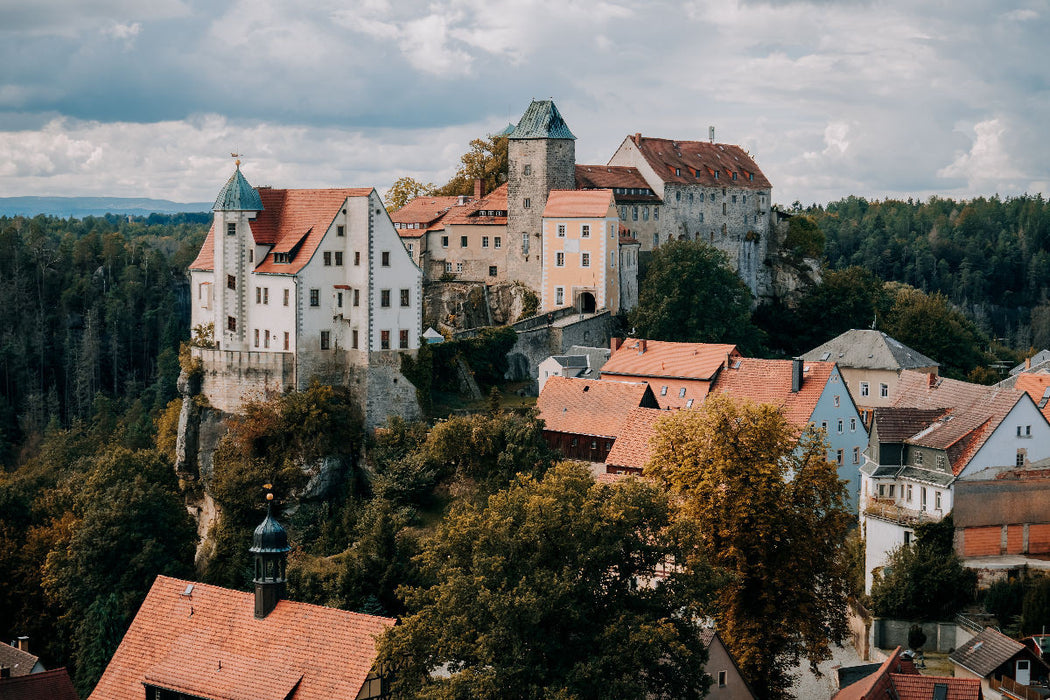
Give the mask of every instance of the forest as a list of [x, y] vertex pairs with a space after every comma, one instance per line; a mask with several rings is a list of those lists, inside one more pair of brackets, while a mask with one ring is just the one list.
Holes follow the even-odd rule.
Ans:
[[[504, 522], [547, 514], [544, 533], [559, 541], [580, 535], [555, 517], [571, 504], [554, 504], [552, 490], [578, 493], [576, 518], [591, 518], [592, 535], [608, 527], [607, 503], [644, 518], [654, 544], [674, 525], [664, 495], [646, 489], [612, 495], [547, 452], [534, 417], [501, 409], [497, 390], [487, 410], [434, 425], [394, 423], [370, 436], [362, 433], [359, 412], [346, 392], [326, 386], [249, 407], [247, 419], [231, 421], [208, 487], [222, 510], [218, 525], [205, 542], [206, 557], [194, 561], [199, 540], [172, 465], [180, 399], [176, 390], [180, 344], [190, 336], [187, 270], [207, 232], [210, 214], [149, 217], [0, 218], [0, 443], [0, 569], [7, 577], [0, 591], [0, 635], [28, 634], [47, 665], [68, 665], [83, 696], [90, 691], [155, 576], [162, 573], [247, 589], [250, 579], [246, 542], [263, 509], [261, 482], [274, 482], [294, 544], [288, 587], [296, 599], [406, 618], [408, 637], [391, 645], [435, 644], [424, 621], [428, 607], [450, 599], [435, 586], [436, 559], [494, 555], [469, 547], [504, 547], [496, 537], [477, 537], [477, 523], [488, 517]], [[752, 355], [782, 356], [804, 351], [849, 328], [876, 325], [944, 363], [947, 374], [994, 382], [1002, 365], [1050, 344], [1050, 210], [1042, 197], [873, 202], [856, 197], [796, 211], [790, 242], [809, 253], [824, 251], [824, 281], [789, 303], [748, 311], [747, 299], [729, 306], [718, 324], [674, 324], [712, 342], [716, 333], [743, 332]], [[681, 581], [698, 599], [715, 600], [724, 563], [675, 535], [662, 544], [696, 560], [701, 580]], [[342, 482], [326, 497], [300, 500], [304, 465], [330, 455], [342, 462]], [[487, 389], [499, 386], [504, 335], [494, 331], [488, 341], [461, 347]], [[430, 391], [444, 389], [433, 363], [448, 362], [452, 345], [404, 366], [431, 410]], [[773, 692], [785, 682], [785, 663], [811, 652], [779, 638], [770, 642], [780, 656], [754, 666]], [[572, 555], [595, 567], [592, 550], [612, 552], [615, 544], [596, 536]], [[638, 614], [654, 615], [682, 600], [645, 600]], [[585, 588], [563, 589], [565, 606], [591, 595]], [[832, 547], [847, 555], [839, 523]], [[703, 690], [704, 678], [690, 677], [691, 692]], [[596, 618], [594, 634], [609, 633]]]

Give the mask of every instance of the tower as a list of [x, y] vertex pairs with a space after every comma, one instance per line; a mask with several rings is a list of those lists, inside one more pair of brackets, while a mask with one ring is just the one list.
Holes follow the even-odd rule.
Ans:
[[552, 100], [533, 100], [514, 130], [508, 137], [508, 210], [507, 231], [510, 242], [508, 253], [508, 272], [511, 279], [520, 280], [535, 290], [540, 290], [542, 269], [542, 218], [550, 189], [575, 189], [575, 137], [569, 129]]
[[240, 161], [237, 159], [235, 172], [220, 191], [213, 206], [214, 270], [215, 327], [214, 336], [222, 350], [247, 350], [247, 300], [250, 273], [253, 268], [255, 244], [249, 223], [263, 208], [259, 192], [249, 184], [239, 169]]
[[273, 493], [267, 493], [267, 514], [263, 521], [255, 530], [253, 536], [253, 545], [250, 549], [254, 559], [255, 611], [255, 618], [263, 620], [286, 594], [286, 573], [287, 553], [290, 549], [286, 531], [272, 516], [271, 508]]

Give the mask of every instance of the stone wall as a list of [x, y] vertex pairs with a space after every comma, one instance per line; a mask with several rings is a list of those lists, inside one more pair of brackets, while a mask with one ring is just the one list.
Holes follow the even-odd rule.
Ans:
[[898, 646], [908, 649], [908, 632], [912, 625], [919, 624], [926, 636], [926, 643], [921, 650], [942, 653], [948, 653], [955, 650], [959, 645], [957, 631], [957, 625], [953, 622], [921, 622], [880, 618], [876, 618], [872, 625], [874, 646], [884, 649], [892, 649]]
[[366, 430], [371, 430], [386, 423], [389, 416], [396, 415], [408, 421], [422, 420], [423, 415], [416, 396], [416, 387], [400, 372], [401, 352], [407, 351], [380, 351], [370, 353], [368, 369], [363, 370], [365, 379], [364, 408]]
[[193, 347], [192, 356], [202, 362], [201, 391], [212, 407], [227, 413], [238, 413], [242, 408], [245, 398], [253, 396], [263, 397], [295, 388], [295, 357], [293, 353], [273, 352], [229, 351]]
[[514, 326], [517, 333], [517, 341], [508, 353], [509, 369], [506, 378], [513, 381], [532, 380], [531, 392], [538, 393], [538, 364], [551, 355], [565, 353], [572, 345], [599, 346], [608, 346], [616, 322], [608, 310], [595, 314], [579, 314], [570, 310], [551, 313], [551, 322], [546, 322], [546, 314], [527, 319]]

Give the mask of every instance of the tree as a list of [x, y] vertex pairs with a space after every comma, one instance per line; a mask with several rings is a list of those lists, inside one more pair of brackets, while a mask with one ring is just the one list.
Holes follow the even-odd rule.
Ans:
[[509, 165], [507, 136], [498, 134], [471, 140], [470, 148], [461, 158], [461, 165], [451, 180], [434, 193], [441, 195], [474, 195], [474, 180], [482, 180], [485, 193], [490, 192], [507, 180]]
[[952, 544], [954, 525], [950, 515], [937, 522], [920, 524], [915, 529], [915, 543], [910, 546], [901, 546], [891, 553], [882, 575], [877, 576], [871, 590], [875, 615], [916, 620], [947, 620], [972, 600], [976, 584], [976, 573], [964, 567]]
[[735, 401], [725, 395], [709, 395], [699, 410], [681, 411], [658, 423], [653, 455], [645, 472], [666, 486], [687, 516], [697, 523], [708, 562], [729, 572], [730, 579], [717, 596], [715, 613], [720, 634], [752, 687], [764, 698], [787, 698], [791, 680], [790, 672], [804, 656], [814, 665], [831, 657], [830, 644], [846, 637], [846, 606], [850, 575], [843, 548], [851, 522], [845, 485], [837, 479], [836, 466], [826, 461], [826, 445], [818, 433], [809, 427], [800, 435], [777, 406]]
[[1021, 621], [1022, 634], [1027, 635], [1043, 633], [1050, 624], [1050, 577], [1044, 575], [1036, 578], [1027, 586], [1022, 606]]
[[388, 212], [393, 212], [401, 208], [414, 198], [422, 196], [430, 196], [435, 194], [435, 186], [431, 183], [422, 183], [409, 176], [403, 176], [397, 180], [386, 193], [383, 198]]
[[751, 294], [746, 285], [727, 265], [727, 259], [723, 253], [701, 241], [672, 241], [654, 249], [645, 277], [640, 283], [639, 304], [629, 317], [638, 336], [658, 340], [688, 342], [738, 343], [753, 348], [757, 345], [757, 330], [750, 321]]
[[[418, 562], [429, 585], [401, 589], [411, 612], [379, 642], [381, 659], [399, 663], [395, 692], [410, 698], [596, 698], [613, 697], [700, 698], [711, 682], [703, 670], [706, 654], [697, 620], [708, 581], [691, 539], [673, 525], [669, 500], [654, 486], [633, 478], [612, 486], [596, 484], [587, 469], [578, 463], [561, 463], [539, 480], [524, 475], [483, 505], [457, 504], [435, 534], [425, 540]], [[689, 570], [676, 570], [665, 579], [653, 578], [654, 571], [673, 555], [675, 561], [695, 563]]]

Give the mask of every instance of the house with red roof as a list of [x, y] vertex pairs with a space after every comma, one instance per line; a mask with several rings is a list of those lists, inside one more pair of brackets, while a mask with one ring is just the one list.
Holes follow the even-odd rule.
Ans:
[[94, 700], [177, 700], [196, 698], [218, 700], [313, 700], [389, 698], [388, 676], [377, 665], [376, 638], [396, 623], [393, 619], [284, 600], [288, 540], [286, 532], [269, 513], [254, 532], [252, 551], [255, 563], [255, 594], [161, 576], [154, 583], [90, 697]]
[[623, 432], [627, 415], [636, 407], [657, 408], [657, 403], [649, 386], [643, 382], [625, 382], [552, 376], [548, 378], [537, 401], [538, 416], [544, 423], [543, 435], [549, 446], [569, 458], [598, 463], [605, 463], [614, 443]]
[[6, 667], [0, 667], [0, 700], [80, 700], [65, 667], [61, 668], [29, 674], [17, 675], [11, 675]]
[[601, 378], [619, 381], [646, 381], [652, 388], [660, 408], [690, 408], [705, 397], [719, 373], [730, 363], [742, 357], [734, 344], [682, 343], [631, 338], [623, 341], [615, 338], [611, 342], [612, 354], [601, 370]]
[[[476, 188], [477, 197], [467, 202], [465, 198], [447, 209], [440, 218], [431, 224], [420, 239], [419, 264], [427, 280], [451, 279], [489, 284], [512, 281], [507, 269], [507, 187], [505, 183], [482, 197], [480, 180]], [[412, 244], [404, 229], [400, 233], [407, 246]], [[414, 200], [406, 205], [406, 209], [414, 204]], [[400, 210], [393, 215], [399, 216]]]
[[901, 372], [889, 407], [875, 408], [869, 444], [861, 471], [861, 522], [866, 544], [866, 588], [870, 590], [874, 570], [884, 565], [891, 550], [910, 543], [916, 523], [939, 520], [954, 508], [955, 485], [959, 480], [993, 481], [998, 475], [1050, 457], [1050, 426], [1030, 396], [1022, 390], [995, 386], [986, 386], [905, 370]]
[[251, 186], [241, 172], [239, 164], [215, 200], [213, 224], [190, 271], [193, 298], [192, 319], [199, 345], [192, 350], [204, 365], [203, 393], [215, 408], [234, 413], [240, 409], [245, 395], [306, 388], [313, 379], [330, 384], [351, 384], [358, 390], [370, 426], [383, 422], [388, 413], [401, 413], [410, 419], [419, 415], [414, 388], [399, 372], [399, 353], [417, 351], [422, 331], [422, 274], [407, 252], [374, 188], [288, 190]]
[[462, 196], [420, 196], [411, 200], [399, 209], [390, 213], [390, 217], [395, 229], [402, 240], [413, 261], [422, 269], [424, 268], [424, 255], [428, 233], [441, 228], [440, 221], [452, 207], [463, 206], [469, 202], [469, 198]]
[[908, 654], [897, 647], [891, 655], [873, 672], [843, 687], [833, 696], [833, 700], [883, 700], [887, 698], [898, 700], [983, 700], [982, 684], [978, 679], [920, 675]]

